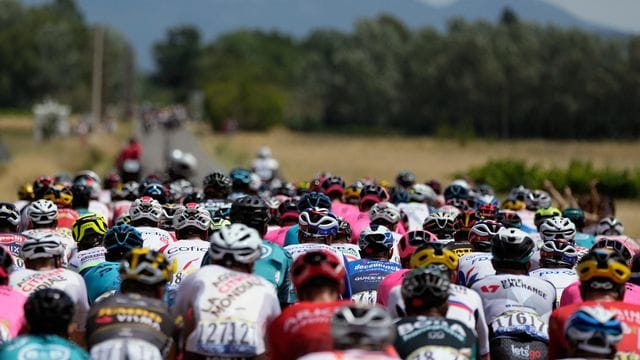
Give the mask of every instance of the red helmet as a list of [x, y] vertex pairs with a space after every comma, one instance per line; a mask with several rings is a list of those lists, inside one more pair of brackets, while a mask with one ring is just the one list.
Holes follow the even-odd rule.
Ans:
[[333, 253], [327, 250], [315, 250], [301, 255], [294, 261], [291, 272], [292, 277], [292, 281], [296, 289], [299, 289], [312, 279], [321, 277], [329, 279], [339, 284], [340, 292], [344, 292], [344, 283], [345, 269], [337, 256]]
[[488, 203], [479, 206], [476, 212], [476, 215], [478, 219], [487, 220], [495, 220], [497, 217], [499, 210], [499, 209], [496, 205]]

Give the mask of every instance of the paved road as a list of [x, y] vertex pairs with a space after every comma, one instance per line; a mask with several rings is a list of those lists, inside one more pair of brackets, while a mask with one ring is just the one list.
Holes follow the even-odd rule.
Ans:
[[177, 129], [173, 131], [169, 132], [161, 128], [156, 128], [148, 134], [144, 134], [139, 123], [137, 121], [136, 133], [141, 141], [143, 146], [142, 164], [145, 174], [152, 172], [162, 172], [165, 168], [165, 160], [169, 152], [174, 149], [179, 149], [183, 151], [192, 153], [198, 161], [198, 167], [194, 179], [194, 184], [199, 186], [204, 176], [216, 170], [224, 171], [224, 168], [218, 163], [208, 157], [202, 150], [196, 138], [188, 131], [184, 128]]

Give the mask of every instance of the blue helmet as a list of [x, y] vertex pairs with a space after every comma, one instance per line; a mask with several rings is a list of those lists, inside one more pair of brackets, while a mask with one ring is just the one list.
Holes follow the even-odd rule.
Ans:
[[251, 173], [249, 170], [242, 168], [236, 168], [230, 171], [229, 177], [231, 178], [232, 183], [234, 186], [243, 185], [249, 185], [251, 182]]
[[319, 208], [331, 210], [331, 199], [326, 195], [322, 193], [318, 192], [310, 192], [303, 195], [298, 202], [298, 208], [299, 212], [302, 212], [312, 208]]
[[123, 255], [135, 248], [141, 248], [143, 245], [143, 241], [142, 236], [136, 228], [129, 225], [123, 224], [115, 226], [107, 231], [104, 237], [104, 247], [107, 249], [107, 253], [119, 253]]
[[620, 342], [623, 336], [623, 326], [620, 320], [616, 318], [616, 314], [600, 306], [593, 307], [582, 307], [575, 312], [568, 320], [564, 329], [564, 333], [568, 341], [574, 346], [579, 349], [589, 353], [594, 353], [602, 355], [613, 355], [616, 349], [616, 345]]

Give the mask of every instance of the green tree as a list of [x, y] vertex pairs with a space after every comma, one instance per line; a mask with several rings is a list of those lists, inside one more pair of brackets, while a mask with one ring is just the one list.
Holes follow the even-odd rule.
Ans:
[[196, 86], [199, 74], [199, 69], [198, 64], [200, 56], [202, 50], [200, 33], [198, 29], [192, 26], [179, 26], [168, 30], [165, 39], [153, 45], [153, 53], [157, 68], [154, 77], [158, 84], [174, 89], [175, 96], [177, 101], [185, 102], [189, 94]]

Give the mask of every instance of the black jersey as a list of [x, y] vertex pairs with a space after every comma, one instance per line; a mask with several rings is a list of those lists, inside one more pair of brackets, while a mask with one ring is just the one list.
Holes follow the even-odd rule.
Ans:
[[396, 337], [394, 346], [401, 358], [409, 360], [427, 359], [448, 360], [477, 359], [478, 355], [477, 337], [474, 332], [461, 322], [441, 317], [412, 316], [400, 319], [396, 324]]

